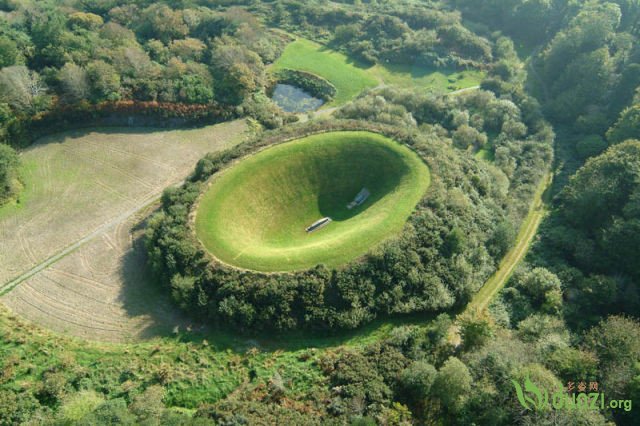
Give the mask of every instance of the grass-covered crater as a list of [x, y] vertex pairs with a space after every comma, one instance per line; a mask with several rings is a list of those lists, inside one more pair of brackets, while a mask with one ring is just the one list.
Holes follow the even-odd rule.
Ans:
[[[348, 263], [392, 235], [399, 232], [428, 187], [430, 178], [428, 168], [414, 152], [386, 137], [370, 132], [332, 132], [309, 136], [266, 149], [241, 161], [216, 177], [202, 198], [196, 211], [195, 226], [197, 237], [212, 255], [226, 264], [246, 269], [266, 272], [300, 270], [320, 264], [335, 267]], [[306, 232], [307, 226], [324, 217], [332, 218], [328, 225], [313, 232]], [[349, 204], [364, 187], [370, 196], [359, 206], [348, 208]]]
[[[184, 309], [201, 319], [251, 330], [266, 329], [289, 330], [297, 328], [332, 330], [357, 327], [379, 316], [431, 312], [450, 308], [467, 300], [495, 269], [498, 226], [506, 220], [507, 194], [493, 167], [455, 149], [435, 131], [426, 136], [402, 128], [357, 120], [320, 120], [264, 132], [226, 152], [204, 156], [182, 188], [170, 188], [163, 194], [161, 211], [148, 222], [146, 234], [149, 266], [170, 291], [173, 299]], [[353, 213], [345, 207], [364, 186], [372, 195]], [[307, 236], [304, 229], [327, 214], [333, 216], [330, 224]], [[202, 224], [212, 232], [209, 244], [204, 242]], [[208, 203], [219, 210], [203, 215]], [[296, 160], [303, 147], [311, 150]], [[366, 155], [357, 150], [367, 146]], [[308, 242], [319, 241], [317, 248]]]

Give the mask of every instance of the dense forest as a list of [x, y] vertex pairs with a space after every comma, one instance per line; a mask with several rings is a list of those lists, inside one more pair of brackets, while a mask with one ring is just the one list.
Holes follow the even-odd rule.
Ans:
[[[0, 323], [0, 424], [381, 424], [574, 425], [637, 424], [633, 409], [526, 411], [516, 398], [513, 383], [529, 379], [548, 390], [567, 387], [568, 383], [600, 386], [609, 399], [640, 401], [640, 250], [640, 2], [636, 0], [563, 0], [319, 1], [101, 0], [31, 1], [0, 0], [0, 204], [17, 197], [21, 188], [17, 150], [45, 132], [99, 122], [100, 117], [144, 115], [151, 125], [214, 122], [234, 117], [250, 117], [266, 128], [234, 149], [204, 157], [184, 186], [165, 191], [159, 211], [146, 224], [148, 260], [160, 288], [195, 319], [239, 332], [286, 333], [299, 328], [318, 335], [355, 328], [381, 317], [406, 322], [378, 338], [330, 349], [309, 347], [277, 359], [282, 350], [236, 354], [205, 339], [180, 337], [114, 355], [115, 349], [98, 355], [69, 340], [48, 337], [2, 313]], [[401, 234], [344, 268], [335, 271], [322, 266], [303, 272], [276, 276], [237, 270], [212, 261], [193, 239], [188, 216], [207, 180], [233, 161], [266, 146], [306, 134], [334, 129], [369, 129], [410, 145], [426, 162], [436, 178]], [[375, 87], [336, 109], [333, 118], [293, 124], [299, 118], [278, 109], [266, 95], [274, 80], [267, 67], [279, 57], [292, 35], [305, 37], [348, 55], [360, 64], [480, 70], [486, 74], [480, 88], [451, 95], [387, 86]], [[485, 313], [455, 317], [498, 266], [513, 244], [535, 193], [550, 167], [555, 181], [545, 196], [549, 210], [529, 253]], [[235, 383], [226, 393], [211, 397], [205, 389], [218, 382]], [[231, 372], [233, 379], [208, 376], [213, 371]], [[183, 390], [195, 385], [195, 396]]]

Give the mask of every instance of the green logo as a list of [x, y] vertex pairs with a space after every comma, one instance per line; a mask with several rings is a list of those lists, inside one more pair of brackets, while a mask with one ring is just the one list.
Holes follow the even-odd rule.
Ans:
[[524, 393], [519, 383], [513, 380], [512, 381], [515, 387], [518, 399], [521, 405], [528, 410], [535, 410], [539, 411], [548, 410], [550, 406], [549, 403], [549, 396], [547, 391], [543, 389], [542, 390], [530, 380], [528, 376], [526, 376], [524, 384]]
[[[577, 388], [578, 392], [571, 392], [573, 389], [574, 382], [569, 382], [569, 392], [566, 392], [562, 387], [552, 394], [551, 402], [547, 390], [539, 388], [527, 375], [524, 384], [524, 391], [519, 382], [512, 380], [515, 388], [518, 400], [522, 407], [528, 410], [545, 411], [553, 409], [556, 410], [591, 410], [622, 409], [627, 412], [632, 410], [632, 400], [626, 400], [618, 399], [606, 400], [604, 392], [587, 392], [586, 382], [580, 382]], [[590, 390], [597, 390], [597, 382], [590, 382]]]

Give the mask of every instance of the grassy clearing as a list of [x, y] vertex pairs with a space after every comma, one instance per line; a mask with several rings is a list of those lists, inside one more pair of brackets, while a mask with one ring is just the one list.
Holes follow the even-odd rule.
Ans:
[[484, 73], [480, 71], [476, 70], [454, 71], [456, 70], [434, 70], [418, 66], [390, 65], [376, 65], [366, 70], [376, 76], [387, 85], [392, 85], [404, 88], [415, 89], [424, 89], [441, 92], [449, 92], [472, 87], [478, 86], [484, 77]]
[[[42, 381], [42, 374], [48, 371], [63, 371], [69, 383], [81, 377], [86, 386], [101, 389], [112, 397], [122, 397], [139, 392], [137, 388], [141, 382], [151, 383], [167, 380], [165, 403], [193, 409], [199, 404], [206, 402], [212, 403], [226, 396], [248, 379], [249, 362], [242, 363], [244, 355], [203, 342], [182, 342], [178, 339], [156, 339], [143, 343], [128, 345], [92, 343], [53, 335], [15, 318], [8, 314], [5, 308], [0, 307], [0, 328], [3, 332], [0, 336], [0, 359], [10, 359], [12, 367], [7, 370], [13, 382], [25, 388], [37, 387]], [[306, 366], [304, 362], [294, 362], [296, 354], [267, 354], [257, 354], [252, 360], [257, 364], [265, 364], [271, 367], [257, 371], [258, 379], [266, 381], [277, 367], [288, 377], [297, 377], [297, 371]], [[307, 376], [315, 372], [310, 366]]]
[[[244, 160], [218, 177], [203, 197], [196, 216], [196, 231], [203, 244], [223, 262], [244, 268], [263, 271], [286, 271], [303, 269], [322, 263], [330, 267], [339, 266], [366, 252], [373, 246], [400, 230], [429, 185], [429, 170], [414, 152], [380, 135], [367, 132], [332, 132], [308, 137], [268, 149]], [[349, 210], [345, 207], [364, 186], [372, 193], [362, 206]], [[328, 226], [309, 234], [304, 229], [326, 215], [334, 219]]]
[[380, 65], [370, 66], [359, 63], [340, 53], [309, 40], [299, 38], [287, 46], [280, 58], [272, 66], [273, 71], [285, 68], [300, 70], [310, 72], [320, 76], [331, 82], [337, 88], [337, 94], [335, 99], [327, 105], [332, 106], [341, 105], [352, 99], [365, 89], [374, 87], [381, 84], [398, 86], [404, 88], [448, 92], [479, 85], [484, 76], [483, 72], [475, 70], [459, 71], [433, 70], [418, 66], [388, 65]]
[[146, 129], [94, 130], [83, 130], [54, 135], [43, 139], [21, 154], [22, 167], [21, 171], [25, 184], [19, 202], [0, 207], [0, 240], [4, 244], [0, 260], [0, 286], [58, 252], [120, 214], [138, 206], [145, 200], [160, 194], [165, 187], [179, 182], [190, 173], [198, 159], [210, 151], [229, 147], [241, 140], [246, 126], [243, 121], [191, 130], [163, 131]]
[[335, 85], [337, 93], [334, 100], [326, 105], [340, 105], [352, 99], [366, 88], [375, 87], [379, 82], [360, 66], [341, 53], [333, 51], [311, 41], [303, 39], [298, 39], [288, 45], [282, 55], [272, 66], [273, 71], [286, 68], [310, 72], [323, 78]]

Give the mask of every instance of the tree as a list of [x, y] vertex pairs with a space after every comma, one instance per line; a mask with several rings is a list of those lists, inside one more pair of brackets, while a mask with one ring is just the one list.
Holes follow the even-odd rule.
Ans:
[[636, 104], [624, 110], [621, 114], [618, 120], [607, 132], [606, 136], [610, 144], [617, 144], [625, 141], [629, 139], [640, 139], [640, 104]]
[[127, 409], [126, 401], [120, 397], [116, 399], [108, 400], [101, 404], [93, 411], [77, 422], [78, 425], [87, 426], [100, 424], [101, 425], [132, 425], [136, 424], [136, 419]]
[[206, 45], [201, 41], [197, 39], [193, 38], [185, 38], [187, 39], [176, 40], [172, 41], [169, 46], [169, 50], [175, 55], [179, 57], [184, 61], [199, 61], [206, 47]]
[[637, 320], [620, 316], [610, 316], [591, 329], [585, 337], [584, 344], [585, 349], [594, 351], [598, 357], [600, 362], [599, 367], [604, 387], [611, 398], [624, 399], [629, 399], [629, 386], [635, 375], [634, 369], [640, 358], [640, 324]]
[[600, 154], [607, 148], [607, 144], [601, 136], [597, 135], [590, 135], [582, 138], [576, 143], [576, 150], [578, 154], [581, 158], [586, 159]]
[[432, 395], [436, 396], [449, 411], [455, 413], [462, 407], [465, 399], [471, 390], [472, 378], [470, 371], [464, 363], [455, 357], [450, 357], [439, 371], [432, 385]]
[[33, 114], [45, 110], [48, 106], [49, 98], [46, 96], [47, 90], [46, 86], [40, 78], [39, 74], [34, 71], [30, 71], [26, 66], [18, 65], [14, 65], [0, 70], [0, 101], [8, 103], [13, 109], [20, 113], [29, 114]]
[[111, 101], [120, 100], [120, 89], [121, 79], [119, 74], [113, 66], [101, 60], [90, 62], [87, 67], [87, 73], [91, 88], [92, 99], [96, 102], [107, 100]]
[[19, 162], [17, 154], [11, 147], [0, 143], [0, 206], [12, 196], [15, 195], [19, 187], [18, 178], [18, 168]]
[[134, 414], [135, 414], [139, 422], [158, 422], [165, 411], [165, 407], [162, 401], [164, 397], [165, 392], [163, 387], [158, 385], [154, 385], [149, 387], [142, 393], [134, 398], [128, 409]]
[[561, 283], [559, 279], [556, 275], [545, 268], [537, 267], [530, 271], [521, 282], [519, 282], [518, 287], [522, 293], [528, 295], [533, 305], [539, 307], [546, 303], [549, 299], [554, 297], [554, 293], [561, 292]]
[[[399, 377], [399, 382], [401, 389], [400, 393], [406, 400], [410, 406], [414, 407], [420, 407], [428, 397], [437, 374], [437, 371], [434, 366], [425, 361], [415, 361], [401, 371]], [[418, 408], [415, 410], [419, 412], [422, 411]]]
[[70, 102], [77, 102], [88, 99], [90, 95], [89, 77], [86, 71], [81, 67], [73, 63], [66, 63], [60, 70], [58, 73], [58, 79], [62, 87], [65, 98]]
[[58, 412], [57, 418], [64, 424], [72, 424], [79, 421], [84, 417], [88, 415], [104, 402], [104, 397], [93, 391], [86, 390], [70, 395], [64, 400]]
[[585, 337], [584, 345], [586, 349], [593, 350], [597, 355], [600, 361], [601, 366], [613, 367], [620, 366], [624, 364], [630, 364], [632, 365], [640, 359], [640, 323], [635, 319], [619, 316], [610, 316], [591, 329]]
[[460, 333], [465, 349], [469, 350], [472, 349], [477, 348], [485, 344], [493, 335], [493, 326], [491, 318], [484, 314], [476, 316], [464, 316], [460, 322]]
[[140, 21], [138, 25], [138, 32], [147, 39], [156, 39], [160, 40], [166, 44], [172, 40], [184, 38], [188, 34], [189, 29], [184, 20], [183, 14], [182, 10], [175, 10], [164, 4], [153, 4], [144, 10], [141, 15]]
[[466, 124], [462, 124], [453, 134], [452, 137], [454, 145], [455, 146], [461, 149], [467, 149], [468, 147], [481, 148], [486, 144], [487, 140], [487, 136], [474, 128]]
[[258, 55], [244, 46], [235, 43], [229, 38], [223, 37], [217, 40], [212, 51], [211, 64], [214, 77], [216, 78], [219, 97], [222, 101], [233, 104], [239, 104], [250, 94], [264, 85], [264, 65]]
[[507, 220], [503, 220], [496, 227], [491, 237], [487, 243], [487, 248], [490, 254], [496, 259], [501, 259], [507, 252], [515, 240], [516, 232], [511, 222]]
[[563, 190], [560, 196], [562, 212], [568, 223], [586, 231], [594, 231], [601, 228], [615, 215], [619, 215], [629, 199], [631, 194], [638, 184], [638, 165], [640, 165], [640, 141], [629, 141], [612, 147], [599, 156], [591, 159], [572, 177], [569, 183]]
[[102, 17], [93, 13], [77, 12], [73, 12], [69, 17], [69, 24], [73, 27], [77, 27], [82, 28], [88, 30], [94, 30], [102, 26], [104, 22]]
[[15, 64], [17, 60], [19, 53], [16, 43], [7, 37], [3, 35], [0, 39], [0, 68], [7, 67]]

